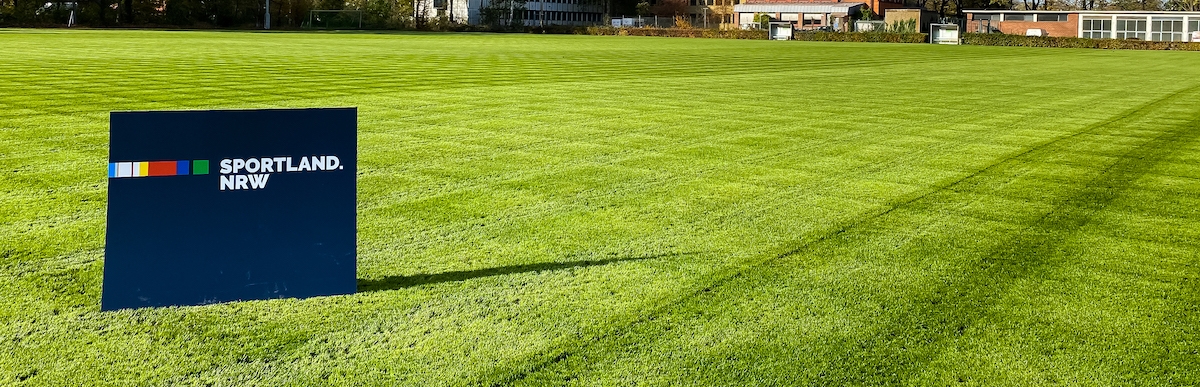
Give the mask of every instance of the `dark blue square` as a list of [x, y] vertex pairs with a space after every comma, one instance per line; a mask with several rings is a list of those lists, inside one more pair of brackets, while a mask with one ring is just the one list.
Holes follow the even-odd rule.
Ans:
[[[279, 110], [142, 112], [115, 112], [111, 114], [109, 163], [170, 160], [208, 160], [209, 173], [110, 179], [102, 300], [102, 310], [156, 306], [205, 304], [238, 300], [304, 297], [354, 293], [356, 289], [356, 108]], [[222, 160], [257, 158], [257, 165], [287, 157], [297, 164], [300, 157], [337, 157], [342, 169], [321, 170], [265, 173], [261, 168], [221, 171]], [[222, 179], [240, 179], [242, 189], [223, 189]], [[182, 161], [176, 169], [183, 173], [192, 163]]]

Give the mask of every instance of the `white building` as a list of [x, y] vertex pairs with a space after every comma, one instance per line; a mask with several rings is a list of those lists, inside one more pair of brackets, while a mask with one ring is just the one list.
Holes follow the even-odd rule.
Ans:
[[734, 11], [738, 18], [739, 26], [744, 29], [757, 28], [758, 24], [755, 20], [756, 15], [766, 14], [774, 21], [789, 22], [797, 29], [807, 30], [812, 29], [825, 29], [839, 31], [848, 31], [850, 23], [856, 20], [863, 7], [868, 4], [861, 2], [796, 2], [792, 3], [774, 2], [758, 2], [734, 5]]
[[[578, 26], [600, 24], [604, 22], [603, 5], [587, 0], [544, 0], [542, 1], [529, 1], [525, 4], [526, 10], [522, 12], [514, 11], [513, 18], [523, 20], [526, 26], [576, 25]], [[444, 16], [454, 22], [475, 25], [483, 24], [482, 9], [491, 5], [492, 0], [417, 0], [424, 3], [424, 8], [427, 18], [432, 19]]]

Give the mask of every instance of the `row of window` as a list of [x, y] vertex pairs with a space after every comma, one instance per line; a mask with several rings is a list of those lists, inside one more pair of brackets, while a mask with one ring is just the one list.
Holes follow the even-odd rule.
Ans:
[[[715, 5], [719, 6], [724, 5], [734, 5], [741, 4], [743, 0], [689, 0], [690, 6], [704, 6], [706, 5], [711, 6]], [[650, 0], [647, 2], [651, 5], [656, 5], [661, 1], [657, 0]]]
[[569, 4], [577, 5], [582, 4], [591, 5], [598, 4], [594, 1], [578, 0], [542, 0], [540, 1], [546, 3]]
[[597, 22], [602, 20], [602, 14], [590, 12], [578, 12], [550, 11], [526, 10], [524, 13], [524, 20], [537, 21], [537, 20], [556, 21], [574, 21]]
[[1083, 19], [1083, 38], [1111, 38], [1115, 35], [1115, 39], [1130, 39], [1164, 41], [1183, 41], [1187, 33], [1194, 31], [1200, 31], [1200, 20], [1190, 21], [1186, 27], [1182, 18], [1153, 18], [1149, 23], [1143, 18], [1134, 19], [1126, 18], [1118, 18], [1114, 24], [1112, 19]]
[[[1066, 13], [1046, 14], [1020, 13], [1006, 13], [1004, 14], [972, 14], [972, 20], [988, 20], [993, 22], [1004, 21], [1022, 21], [1055, 22], [1063, 22], [1068, 21], [1068, 16]], [[1003, 15], [1003, 20], [1001, 20], [1001, 15]]]

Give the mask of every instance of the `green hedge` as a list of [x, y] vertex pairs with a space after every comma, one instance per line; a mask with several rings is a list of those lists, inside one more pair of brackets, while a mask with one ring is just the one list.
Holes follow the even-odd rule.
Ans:
[[726, 30], [691, 28], [659, 28], [651, 27], [629, 28], [618, 28], [606, 26], [590, 26], [576, 30], [577, 34], [596, 35], [625, 36], [648, 36], [671, 37], [706, 38], [735, 39], [754, 39], [763, 40], [767, 39], [767, 32], [759, 30]]
[[[681, 37], [702, 38], [745, 39], [764, 40], [768, 38], [767, 31], [763, 30], [724, 30], [689, 28], [658, 28], [652, 27], [630, 28], [617, 28], [605, 26], [592, 26], [576, 30], [578, 34], [599, 35], [639, 36]], [[863, 42], [920, 43], [926, 42], [928, 35], [917, 33], [897, 33], [875, 32], [860, 33], [830, 32], [797, 32], [793, 35], [795, 40], [808, 41]]]
[[927, 34], [919, 33], [868, 32], [825, 32], [818, 31], [814, 32], [797, 32], [793, 35], [795, 40], [808, 41], [856, 42], [877, 42], [900, 43], [923, 43], [927, 42]]
[[1038, 37], [1004, 34], [965, 33], [963, 37], [963, 43], [971, 45], [1036, 47], [1071, 48], [1114, 49], [1143, 50], [1169, 50], [1200, 51], [1200, 42], [1187, 43], [1183, 42], [1160, 42], [1133, 40], [1095, 39], [1071, 37]]

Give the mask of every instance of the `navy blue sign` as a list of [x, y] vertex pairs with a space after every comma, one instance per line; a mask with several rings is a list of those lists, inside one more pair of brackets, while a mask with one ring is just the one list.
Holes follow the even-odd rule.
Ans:
[[101, 310], [176, 305], [195, 305], [241, 300], [347, 294], [356, 292], [356, 108], [324, 109], [220, 111], [119, 112], [111, 113], [107, 233]]

